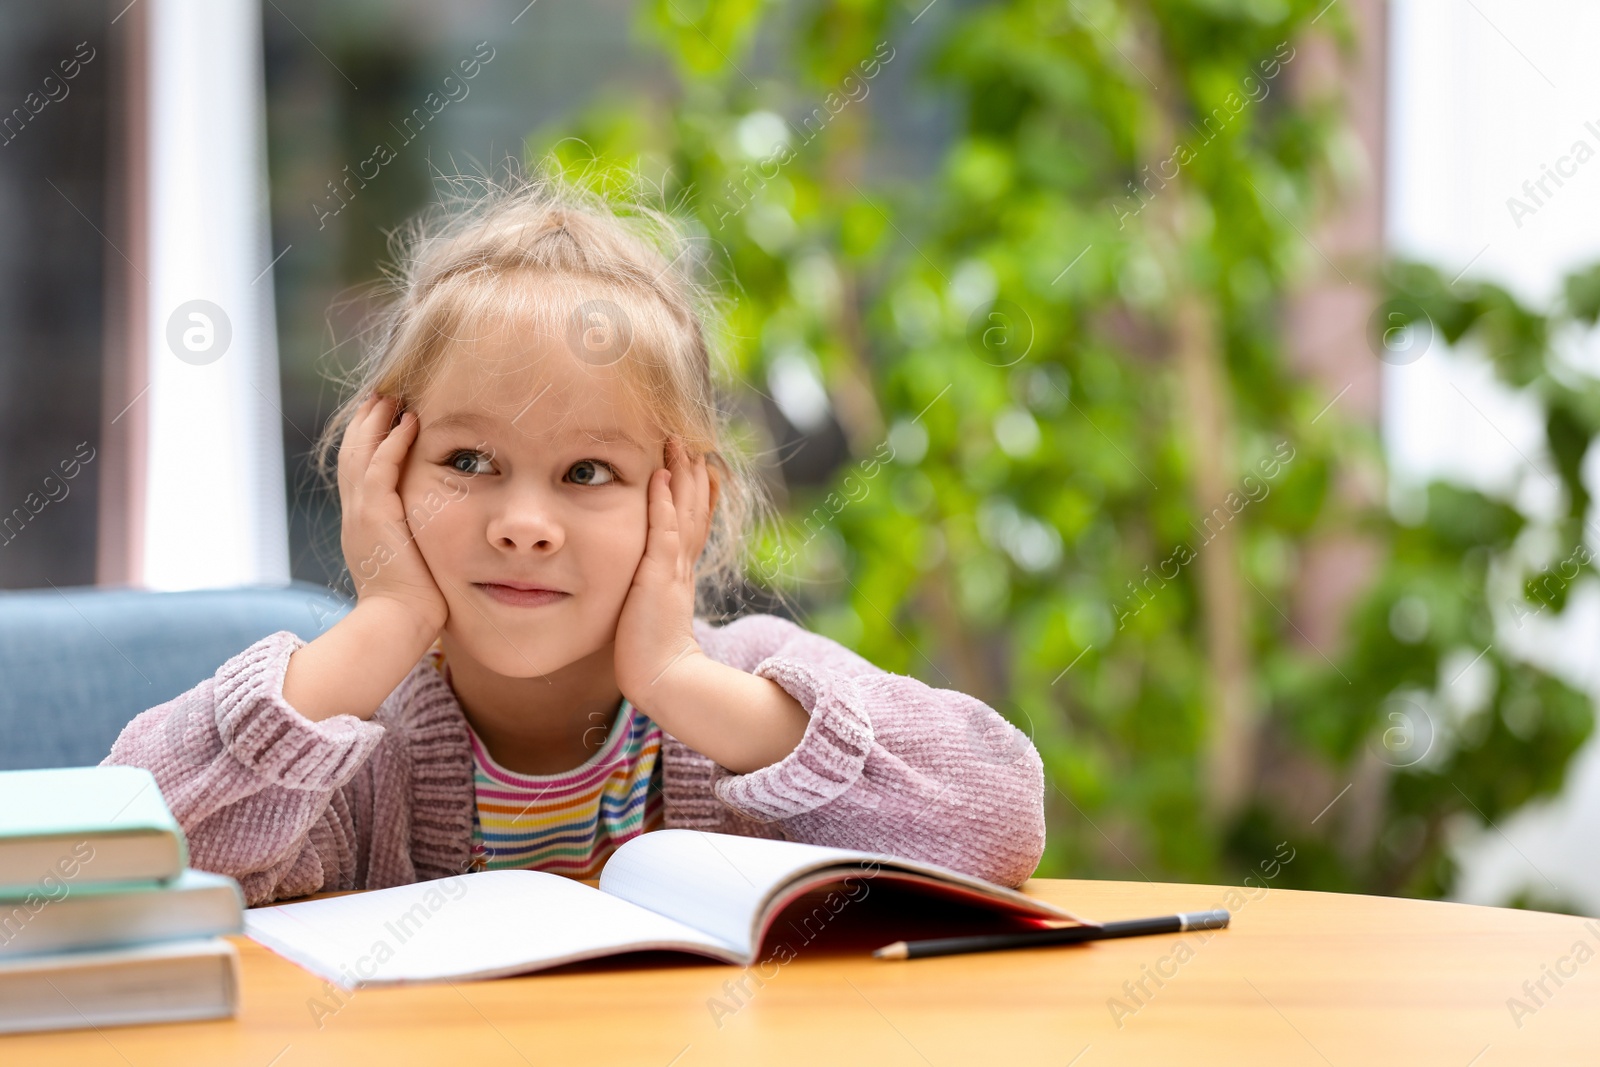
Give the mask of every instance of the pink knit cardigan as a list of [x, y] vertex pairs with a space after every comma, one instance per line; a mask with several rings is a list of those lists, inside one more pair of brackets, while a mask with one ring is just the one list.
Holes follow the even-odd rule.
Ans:
[[[103, 762], [147, 767], [189, 839], [192, 866], [236, 877], [250, 906], [321, 891], [390, 887], [467, 871], [474, 806], [473, 766], [465, 717], [449, 685], [424, 658], [367, 721], [346, 714], [313, 723], [284, 702], [282, 684], [289, 655], [306, 643], [286, 630], [257, 641], [191, 690], [132, 719]], [[937, 863], [1005, 885], [1017, 886], [1033, 872], [1045, 845], [1042, 762], [1030, 739], [978, 699], [881, 670], [841, 645], [773, 615], [751, 615], [718, 628], [696, 618], [695, 633], [709, 658], [778, 682], [811, 717], [798, 748], [775, 764], [739, 776], [667, 735], [662, 748], [665, 825], [882, 852]]]

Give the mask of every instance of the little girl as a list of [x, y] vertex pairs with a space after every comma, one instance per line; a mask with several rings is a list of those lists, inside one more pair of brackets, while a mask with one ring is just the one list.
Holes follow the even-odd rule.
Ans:
[[387, 887], [479, 869], [527, 867], [592, 878], [619, 843], [658, 827], [685, 827], [889, 853], [936, 863], [1014, 887], [1031, 875], [1044, 846], [1042, 762], [1030, 741], [980, 700], [879, 669], [840, 645], [777, 616], [756, 614], [716, 627], [697, 616], [739, 579], [744, 530], [761, 501], [756, 477], [727, 456], [700, 304], [681, 264], [683, 240], [669, 218], [548, 181], [522, 181], [416, 224], [402, 242], [396, 291], [349, 399], [330, 422], [316, 454], [324, 476], [336, 441], [342, 550], [358, 595], [352, 611], [311, 643], [283, 630], [251, 645], [190, 691], [133, 719], [104, 762], [148, 767], [189, 839], [192, 865], [238, 878], [251, 905], [323, 891]]

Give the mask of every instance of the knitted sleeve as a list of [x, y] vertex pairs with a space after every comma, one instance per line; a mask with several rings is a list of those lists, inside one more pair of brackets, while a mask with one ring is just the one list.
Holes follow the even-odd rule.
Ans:
[[714, 658], [776, 682], [805, 708], [811, 719], [797, 748], [777, 763], [740, 776], [718, 766], [712, 792], [732, 809], [747, 818], [778, 822], [791, 840], [886, 853], [936, 863], [1009, 886], [1021, 885], [1034, 871], [1044, 849], [1044, 783], [1041, 757], [1028, 737], [982, 701], [954, 690], [935, 688], [913, 678], [884, 671], [835, 642], [773, 615], [752, 615], [705, 634], [716, 648]]
[[262, 639], [221, 665], [215, 675], [168, 702], [141, 713], [123, 729], [103, 764], [135, 765], [150, 769], [189, 842], [191, 866], [238, 878], [249, 906], [325, 890], [357, 888], [363, 849], [357, 840], [356, 815], [343, 788], [358, 774], [385, 734], [384, 726], [346, 714], [313, 723], [283, 700], [282, 686], [289, 655], [305, 643], [291, 632], [281, 631]]

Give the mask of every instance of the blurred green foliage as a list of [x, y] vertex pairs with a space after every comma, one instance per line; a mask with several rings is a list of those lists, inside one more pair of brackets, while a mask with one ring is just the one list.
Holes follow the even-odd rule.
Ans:
[[[825, 385], [854, 461], [894, 452], [881, 469], [847, 461], [829, 485], [793, 493], [786, 530], [761, 547], [769, 573], [805, 607], [808, 623], [886, 668], [981, 696], [1034, 738], [1051, 779], [1049, 848], [1040, 874], [1236, 880], [1289, 838], [1299, 850], [1274, 884], [1429, 895], [1447, 892], [1454, 875], [1445, 849], [1456, 823], [1481, 824], [1555, 791], [1593, 719], [1588, 699], [1494, 641], [1507, 577], [1570, 555], [1587, 505], [1578, 466], [1600, 423], [1593, 384], [1558, 368], [1549, 344], [1569, 320], [1594, 323], [1600, 276], [1575, 278], [1562, 310], [1532, 312], [1492, 285], [1448, 284], [1421, 266], [1394, 271], [1391, 329], [1437, 329], [1439, 341], [1478, 343], [1505, 382], [1542, 400], [1567, 513], [1554, 530], [1471, 488], [1432, 483], [1404, 517], [1336, 489], [1341, 476], [1383, 482], [1383, 456], [1374, 432], [1289, 372], [1281, 331], [1286, 294], [1321, 258], [1302, 234], [1330, 193], [1358, 169], [1333, 103], [1290, 99], [1284, 72], [1311, 31], [1354, 47], [1323, 0], [1030, 0], [917, 9], [870, 0], [824, 0], [797, 7], [663, 0], [645, 4], [639, 29], [675, 66], [675, 93], [614, 99], [530, 141], [529, 154], [605, 182], [643, 173], [704, 237], [707, 263], [728, 292], [728, 340], [740, 376], [758, 386], [775, 373], [812, 373]], [[1204, 754], [1215, 720], [1202, 567], [1212, 520], [1232, 526], [1240, 587], [1258, 755], [1244, 802], [1219, 813], [1209, 800]], [[1376, 559], [1338, 648], [1325, 657], [1289, 622], [1291, 597], [1308, 543], [1333, 534], [1360, 539]], [[1200, 347], [1213, 352], [1232, 438], [1222, 455], [1227, 498], [1199, 500], [1191, 389], [1175, 366], [1179, 305], [1200, 309]], [[889, 72], [953, 114], [955, 130], [930, 170], [887, 158], [872, 99]], [[1518, 601], [1525, 611], [1562, 611], [1575, 574]], [[1453, 687], [1467, 660], [1482, 692], [1475, 706]]]

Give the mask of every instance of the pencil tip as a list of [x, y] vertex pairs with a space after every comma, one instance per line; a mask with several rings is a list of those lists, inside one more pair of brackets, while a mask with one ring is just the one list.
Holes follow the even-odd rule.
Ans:
[[906, 942], [900, 941], [874, 951], [873, 956], [880, 959], [904, 959], [908, 956]]

